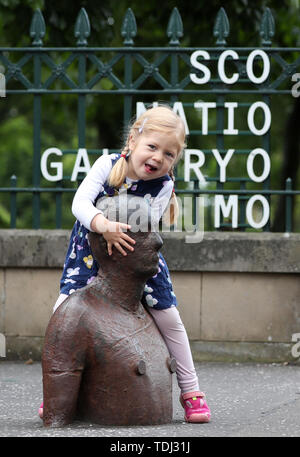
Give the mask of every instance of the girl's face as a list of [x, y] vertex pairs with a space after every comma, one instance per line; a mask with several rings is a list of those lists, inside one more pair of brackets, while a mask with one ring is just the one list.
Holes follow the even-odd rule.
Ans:
[[149, 180], [161, 177], [167, 174], [176, 161], [178, 153], [178, 142], [175, 133], [167, 133], [151, 131], [147, 133], [143, 132], [135, 141], [131, 136], [129, 142], [129, 148], [132, 151], [128, 161], [128, 177], [135, 180]]

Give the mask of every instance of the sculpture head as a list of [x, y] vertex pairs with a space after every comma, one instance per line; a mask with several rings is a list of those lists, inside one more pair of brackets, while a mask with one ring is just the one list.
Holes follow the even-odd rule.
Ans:
[[108, 254], [106, 241], [103, 236], [93, 232], [89, 232], [89, 240], [92, 252], [102, 271], [117, 273], [123, 276], [133, 275], [147, 280], [158, 272], [158, 253], [163, 243], [161, 238], [156, 229], [156, 225], [153, 220], [151, 213], [151, 208], [146, 199], [129, 194], [121, 194], [114, 197], [103, 197], [98, 200], [96, 205], [103, 213], [106, 218], [113, 221], [123, 222], [132, 226], [129, 234], [136, 242], [133, 252], [128, 252], [128, 256], [123, 256], [118, 250], [114, 249], [111, 256]]

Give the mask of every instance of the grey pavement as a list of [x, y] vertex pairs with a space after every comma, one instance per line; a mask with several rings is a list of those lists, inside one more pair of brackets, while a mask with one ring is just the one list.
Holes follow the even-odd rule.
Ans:
[[184, 437], [300, 437], [300, 365], [231, 363], [195, 363], [199, 377], [201, 389], [206, 392], [207, 400], [212, 412], [212, 421], [207, 424], [188, 424], [184, 422], [183, 411], [178, 401], [179, 392], [175, 375], [173, 379], [173, 423], [157, 426], [116, 427], [108, 426], [104, 427], [90, 423], [76, 422], [63, 428], [45, 428], [37, 415], [37, 411], [42, 399], [42, 372], [40, 363], [26, 364], [22, 362], [13, 362], [0, 360], [0, 437], [111, 437], [115, 438], [128, 437], [154, 437], [158, 439]]

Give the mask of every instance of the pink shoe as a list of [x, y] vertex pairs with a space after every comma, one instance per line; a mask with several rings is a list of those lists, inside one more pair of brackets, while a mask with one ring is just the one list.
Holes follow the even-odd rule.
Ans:
[[39, 408], [38, 413], [40, 418], [43, 419], [43, 402], [42, 402]]
[[180, 401], [185, 410], [185, 421], [193, 423], [205, 423], [210, 421], [210, 417], [211, 415], [210, 410], [205, 400], [204, 401], [205, 394], [202, 392], [196, 391], [191, 392], [180, 395]]

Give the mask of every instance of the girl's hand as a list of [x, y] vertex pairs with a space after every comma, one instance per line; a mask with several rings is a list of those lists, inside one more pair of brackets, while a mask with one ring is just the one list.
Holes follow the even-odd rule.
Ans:
[[127, 253], [123, 248], [123, 247], [131, 251], [135, 250], [129, 243], [135, 244], [135, 240], [134, 240], [121, 230], [131, 229], [129, 225], [123, 223], [108, 221], [108, 227], [107, 231], [101, 233], [107, 242], [108, 255], [112, 255], [112, 249], [114, 245], [125, 257]]
[[108, 254], [112, 256], [112, 249], [114, 245], [125, 257], [127, 253], [123, 248], [123, 247], [133, 252], [134, 248], [128, 243], [135, 244], [135, 240], [134, 240], [121, 230], [127, 230], [132, 227], [128, 224], [110, 221], [100, 214], [97, 214], [93, 219], [91, 223], [91, 229], [96, 232], [102, 234], [107, 242]]

